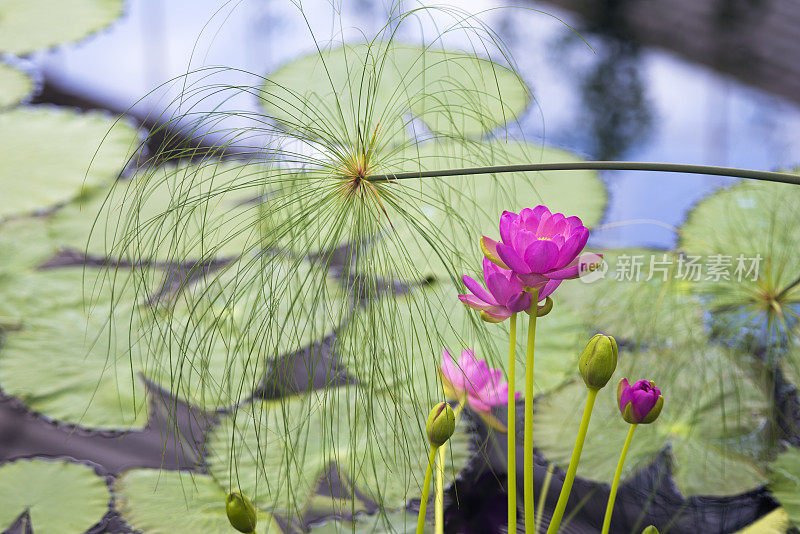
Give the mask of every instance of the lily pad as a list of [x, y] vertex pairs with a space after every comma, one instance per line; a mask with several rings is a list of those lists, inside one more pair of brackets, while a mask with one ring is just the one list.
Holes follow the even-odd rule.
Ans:
[[514, 71], [490, 60], [468, 53], [374, 41], [373, 43], [333, 47], [295, 60], [269, 75], [262, 87], [260, 98], [262, 107], [285, 128], [312, 137], [334, 138], [344, 146], [355, 146], [359, 135], [369, 140], [375, 135], [375, 146], [382, 147], [409, 137], [413, 129], [408, 113], [421, 120], [431, 131], [454, 136], [479, 137], [495, 128], [512, 122], [530, 103], [529, 89]]
[[32, 532], [57, 532], [67, 534], [81, 534], [101, 521], [109, 508], [111, 496], [105, 479], [98, 476], [92, 467], [63, 460], [36, 458], [16, 460], [0, 466], [0, 500], [3, 504], [0, 508], [0, 528], [6, 529], [26, 511], [29, 515]]
[[33, 90], [35, 85], [33, 80], [28, 74], [5, 63], [0, 63], [0, 108], [8, 107], [19, 103]]
[[50, 227], [52, 238], [64, 247], [102, 257], [122, 258], [134, 262], [153, 260], [181, 263], [193, 260], [215, 258], [235, 258], [264, 248], [261, 218], [262, 205], [257, 201], [264, 193], [266, 168], [244, 162], [226, 162], [207, 161], [143, 171], [133, 178], [112, 184], [110, 188], [66, 206], [51, 216]]
[[[18, 274], [43, 264], [55, 254], [56, 247], [47, 234], [45, 221], [41, 218], [19, 218], [0, 223], [0, 271], [0, 287], [2, 287], [2, 280], [8, 276]], [[10, 290], [3, 289], [4, 294]]]
[[[375, 387], [399, 389], [407, 394], [434, 402], [441, 398], [441, 384], [437, 374], [444, 347], [457, 359], [463, 349], [473, 348], [477, 357], [486, 360], [490, 366], [501, 369], [507, 378], [509, 334], [509, 321], [499, 324], [488, 324], [480, 320], [477, 312], [465, 307], [456, 296], [467, 288], [457, 288], [446, 281], [432, 288], [419, 289], [406, 296], [387, 295], [367, 309], [356, 315], [337, 339], [339, 361], [358, 379]], [[534, 372], [534, 391], [537, 395], [555, 389], [578, 375], [577, 359], [582, 346], [591, 335], [577, 316], [568, 309], [559, 305], [556, 291], [554, 295], [555, 305], [551, 313], [537, 320]], [[524, 392], [528, 314], [520, 313], [518, 317], [515, 385], [517, 391]]]
[[318, 266], [304, 261], [266, 256], [249, 262], [233, 263], [207, 274], [194, 284], [188, 287], [175, 299], [159, 303], [150, 321], [143, 328], [148, 334], [147, 346], [150, 356], [141, 368], [144, 375], [190, 403], [206, 408], [235, 405], [260, 386], [268, 365], [279, 357], [295, 352], [330, 335], [344, 316], [340, 291]]
[[779, 502], [788, 515], [790, 521], [796, 527], [800, 526], [800, 449], [791, 448], [779, 456], [777, 460], [770, 465], [769, 488], [772, 493]]
[[[352, 496], [356, 490], [387, 509], [402, 508], [408, 500], [419, 497], [430, 448], [423, 428], [427, 410], [409, 400], [394, 399], [352, 385], [340, 388], [311, 391], [302, 396], [263, 402], [240, 408], [237, 413], [224, 417], [209, 439], [209, 471], [219, 480], [227, 481], [233, 487], [240, 487], [262, 509], [299, 514], [309, 500], [319, 481], [327, 475], [329, 466], [335, 464]], [[465, 466], [470, 456], [470, 438], [462, 421], [458, 421], [455, 435], [449, 440], [445, 479], [448, 484]]]
[[563, 283], [554, 296], [558, 303], [577, 314], [593, 330], [607, 333], [638, 347], [688, 345], [705, 346], [708, 342], [708, 334], [704, 321], [704, 311], [700, 299], [691, 291], [691, 282], [681, 279], [677, 269], [681, 258], [677, 253], [667, 251], [640, 249], [618, 249], [597, 251], [603, 254], [603, 263], [599, 272], [603, 276], [597, 279], [580, 277], [577, 281]]
[[[70, 200], [94, 188], [113, 181], [125, 165], [130, 154], [139, 147], [137, 130], [124, 122], [115, 122], [113, 118], [99, 112], [80, 112], [52, 107], [37, 106], [12, 109], [0, 115], [0, 161], [4, 162], [0, 169], [0, 219], [40, 211]], [[0, 6], [0, 24], [6, 23]]]
[[[226, 494], [211, 476], [193, 473], [147, 469], [132, 469], [121, 474], [114, 485], [116, 499], [115, 506], [127, 523], [138, 532], [145, 534], [169, 533], [184, 534], [223, 532], [233, 532], [225, 511]], [[278, 534], [283, 532], [272, 515], [257, 509], [257, 533]]]
[[700, 202], [690, 214], [680, 232], [682, 249], [689, 255], [700, 256], [707, 267], [700, 281], [691, 286], [707, 300], [716, 324], [725, 336], [741, 339], [744, 331], [745, 341], [758, 343], [762, 348], [784, 347], [797, 337], [796, 328], [800, 315], [800, 241], [794, 229], [800, 225], [800, 214], [796, 208], [800, 199], [800, 190], [788, 184], [746, 181], [720, 191]]
[[0, 5], [0, 52], [8, 52], [18, 55], [24, 55], [40, 49], [79, 40], [109, 25], [123, 14], [123, 0], [65, 0], [57, 2], [51, 2], [47, 0], [4, 0]]
[[16, 396], [30, 409], [62, 422], [97, 428], [122, 429], [144, 426], [148, 417], [144, 385], [137, 373], [146, 355], [142, 353], [142, 344], [132, 320], [136, 316], [137, 296], [134, 286], [138, 279], [121, 274], [115, 284], [103, 279], [103, 275], [96, 271], [75, 267], [34, 272], [19, 278], [14, 285], [14, 292], [4, 296], [5, 313], [19, 322], [19, 327], [6, 333], [0, 353], [0, 386], [6, 394]]
[[[678, 348], [621, 354], [616, 380], [623, 376], [632, 381], [644, 378], [652, 380], [659, 386], [665, 399], [663, 411], [654, 423], [637, 427], [622, 476], [626, 478], [652, 462], [664, 448], [668, 446], [672, 459], [672, 475], [679, 490], [685, 495], [733, 495], [752, 489], [765, 481], [766, 472], [756, 459], [759, 431], [768, 419], [771, 408], [768, 398], [754, 382], [735, 365], [735, 357], [714, 346], [707, 346], [703, 352]], [[534, 421], [535, 444], [545, 456], [565, 468], [569, 461], [586, 397], [586, 389], [582, 382], [577, 381], [541, 399], [537, 405]], [[578, 471], [578, 476], [605, 483], [612, 481], [620, 449], [628, 429], [616, 405], [616, 387], [612, 381], [598, 395]]]

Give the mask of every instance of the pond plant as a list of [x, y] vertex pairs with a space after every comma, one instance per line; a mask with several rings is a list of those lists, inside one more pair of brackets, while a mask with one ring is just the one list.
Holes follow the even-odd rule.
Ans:
[[[781, 515], [733, 517], [724, 528], [739, 529], [769, 517], [799, 525], [798, 430], [782, 406], [791, 402], [788, 381], [798, 384], [797, 287], [798, 174], [679, 164], [583, 161], [565, 151], [508, 137], [533, 97], [499, 36], [474, 15], [454, 7], [396, 10], [381, 31], [357, 41], [314, 42], [317, 50], [245, 85], [225, 83], [226, 68], [202, 68], [179, 79], [184, 89], [143, 143], [131, 123], [96, 114], [17, 104], [26, 90], [18, 75], [0, 77], [18, 89], [14, 107], [0, 112], [1, 185], [0, 206], [0, 387], [33, 412], [62, 424], [109, 432], [136, 432], [146, 427], [157, 407], [168, 413], [164, 437], [188, 461], [155, 469], [138, 466], [109, 476], [66, 459], [20, 459], [0, 465], [0, 528], [23, 518], [44, 532], [75, 509], [65, 528], [79, 533], [102, 521], [109, 504], [132, 529], [144, 532], [411, 532], [442, 531], [474, 473], [489, 472], [506, 499], [508, 531], [538, 532], [555, 533], [583, 510], [571, 497], [576, 479], [604, 497], [603, 531], [666, 532], [709, 525], [694, 496], [727, 497], [767, 490], [781, 503]], [[636, 170], [721, 175], [748, 179], [698, 204], [680, 231], [680, 252], [658, 251], [666, 264], [684, 266], [687, 254], [762, 257], [766, 268], [744, 280], [691, 284], [671, 276], [629, 284], [594, 275], [601, 266], [640, 254], [632, 249], [592, 251], [588, 235], [602, 220], [608, 196], [596, 170]], [[13, 178], [43, 137], [58, 155], [37, 161], [24, 184]], [[0, 50], [17, 53], [52, 44], [21, 31], [12, 45], [0, 38]], [[87, 34], [118, 9], [85, 0]], [[258, 102], [259, 111], [225, 111], [225, 104], [244, 94]], [[422, 44], [400, 43], [401, 29], [432, 26], [436, 36], [414, 33]], [[606, 386], [616, 373], [654, 379], [619, 383], [616, 400]], [[545, 465], [548, 474], [535, 511], [535, 471]], [[189, 435], [177, 420], [187, 409], [201, 430]], [[551, 514], [544, 514], [552, 481], [560, 494]], [[20, 501], [14, 481], [23, 480], [33, 501]], [[46, 136], [75, 131], [67, 148]], [[455, 51], [442, 44], [452, 35], [470, 44]], [[522, 449], [522, 493], [517, 492], [517, 450]], [[529, 315], [525, 339], [518, 335], [518, 313]], [[521, 444], [515, 404], [524, 398]], [[50, 491], [48, 480], [63, 480], [68, 491]], [[426, 514], [433, 481], [433, 522]], [[655, 425], [631, 439], [638, 424]], [[209, 138], [208, 147], [184, 141]], [[619, 505], [635, 501], [635, 514]]]

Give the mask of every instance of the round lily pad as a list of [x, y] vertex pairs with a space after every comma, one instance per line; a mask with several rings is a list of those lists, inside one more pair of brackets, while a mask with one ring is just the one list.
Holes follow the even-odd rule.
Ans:
[[123, 14], [123, 0], [66, 0], [55, 2], [44, 0], [4, 0], [0, 5], [0, 52], [8, 52], [18, 55], [24, 55], [43, 48], [47, 48], [63, 43], [76, 41], [107, 26]]
[[5, 63], [0, 63], [0, 109], [6, 107], [14, 105], [22, 101], [34, 89], [35, 85], [33, 80], [28, 74]]
[[[56, 247], [47, 234], [46, 223], [43, 218], [20, 218], [6, 221], [0, 224], [0, 277], [0, 281], [6, 277], [22, 273], [44, 263], [56, 253]], [[2, 291], [9, 294], [11, 288]]]
[[106, 480], [98, 476], [92, 467], [60, 459], [33, 458], [17, 460], [0, 466], [0, 522], [0, 528], [7, 529], [25, 512], [29, 515], [30, 527], [33, 532], [57, 532], [67, 534], [81, 534], [100, 522], [109, 509], [111, 497]]
[[562, 283], [553, 298], [561, 305], [576, 314], [594, 331], [607, 333], [638, 347], [688, 345], [705, 346], [708, 342], [708, 333], [704, 321], [704, 310], [700, 300], [691, 288], [692, 282], [682, 279], [680, 268], [681, 256], [675, 252], [641, 249], [596, 250], [603, 255], [603, 263], [597, 273], [598, 277], [582, 277], [574, 281]]
[[[441, 384], [437, 373], [445, 347], [456, 360], [463, 349], [474, 349], [477, 358], [486, 360], [490, 367], [501, 369], [507, 378], [509, 339], [509, 320], [499, 324], [489, 324], [480, 320], [479, 314], [463, 305], [457, 298], [458, 293], [467, 293], [466, 287], [457, 288], [446, 281], [431, 288], [418, 289], [407, 295], [387, 295], [355, 316], [337, 338], [337, 352], [340, 362], [358, 379], [375, 387], [399, 389], [407, 394], [435, 402], [441, 398]], [[590, 336], [590, 332], [573, 312], [558, 304], [558, 289], [554, 295], [555, 305], [551, 313], [537, 320], [534, 371], [534, 391], [536, 395], [553, 390], [578, 375], [577, 358], [583, 344]], [[521, 312], [518, 316], [515, 386], [517, 391], [524, 392], [528, 315]]]
[[[69, 109], [41, 106], [14, 109], [0, 114], [0, 173], [0, 220], [12, 216], [41, 211], [72, 199], [100, 185], [113, 181], [125, 165], [129, 155], [139, 146], [137, 130], [124, 122], [117, 122], [106, 114], [94, 112], [81, 113]], [[4, 21], [1, 7], [0, 9], [0, 21]]]
[[[303, 395], [240, 407], [236, 413], [223, 418], [209, 439], [209, 469], [213, 476], [233, 487], [240, 487], [261, 509], [287, 512], [290, 516], [300, 514], [321, 481], [329, 472], [329, 466], [335, 464], [348, 494], [358, 492], [388, 509], [402, 508], [409, 499], [419, 498], [430, 449], [424, 429], [428, 409], [409, 400], [395, 399], [354, 386], [311, 391]], [[448, 442], [445, 480], [449, 484], [465, 466], [470, 456], [470, 440], [464, 421], [458, 421], [455, 435]]]
[[721, 335], [741, 344], [757, 344], [761, 350], [785, 347], [797, 338], [797, 325], [800, 320], [800, 239], [794, 229], [800, 225], [800, 214], [796, 208], [800, 199], [800, 189], [787, 184], [745, 181], [711, 195], [696, 206], [680, 230], [680, 245], [687, 255], [699, 257], [705, 268], [700, 279], [691, 287], [707, 301], [715, 326]]
[[254, 253], [265, 247], [261, 216], [263, 207], [258, 201], [265, 191], [265, 167], [244, 162], [228, 162], [207, 161], [142, 171], [132, 179], [115, 182], [110, 188], [66, 206], [54, 214], [50, 221], [50, 231], [53, 239], [63, 246], [78, 251], [85, 251], [94, 256], [120, 258], [135, 262], [154, 260], [181, 263], [200, 259], [219, 258], [235, 258], [247, 253]]
[[800, 523], [800, 449], [790, 448], [779, 456], [770, 466], [769, 489], [786, 512], [791, 523], [797, 528]]
[[114, 284], [96, 270], [73, 267], [34, 272], [19, 278], [8, 295], [4, 295], [4, 314], [12, 316], [20, 325], [5, 334], [0, 352], [0, 386], [6, 394], [16, 396], [29, 408], [61, 422], [96, 428], [121, 429], [144, 426], [148, 416], [145, 387], [137, 372], [146, 357], [133, 320], [137, 315], [138, 292], [134, 286], [140, 281], [136, 276], [126, 276], [121, 272]]
[[[149, 469], [132, 469], [120, 475], [114, 485], [115, 497], [115, 507], [128, 524], [135, 530], [144, 534], [159, 533], [193, 534], [201, 532], [234, 532], [225, 511], [226, 493], [211, 476], [186, 472]], [[278, 534], [283, 532], [271, 514], [257, 509], [257, 533]]]
[[[664, 396], [664, 408], [655, 423], [637, 427], [622, 475], [627, 477], [649, 464], [667, 447], [672, 459], [672, 478], [683, 495], [733, 495], [755, 488], [766, 480], [765, 467], [759, 463], [759, 432], [771, 412], [769, 397], [735, 363], [737, 358], [717, 347], [709, 346], [702, 352], [681, 348], [621, 353], [616, 378], [598, 394], [577, 476], [605, 483], [611, 482], [628, 426], [622, 419], [616, 401], [616, 381], [625, 376], [632, 382], [644, 378], [655, 381]], [[534, 417], [535, 446], [549, 459], [567, 468], [586, 397], [586, 388], [580, 380], [540, 399]]]
[[408, 117], [409, 113], [423, 122], [430, 130], [450, 136], [479, 137], [495, 128], [512, 122], [530, 104], [529, 90], [516, 72], [491, 60], [466, 53], [419, 46], [380, 42], [328, 48], [293, 61], [268, 76], [259, 95], [262, 107], [286, 129], [312, 137], [333, 138], [345, 146], [355, 145], [360, 135], [362, 144], [382, 147], [418, 135]]

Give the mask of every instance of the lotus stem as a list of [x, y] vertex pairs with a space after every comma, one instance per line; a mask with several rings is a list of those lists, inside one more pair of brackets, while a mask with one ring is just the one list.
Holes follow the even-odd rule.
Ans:
[[548, 467], [540, 495], [538, 505], [536, 516], [536, 521], [534, 533], [537, 533], [540, 527], [544, 508], [546, 503], [546, 499], [552, 479], [552, 477], [554, 470], [554, 464], [550, 463]]
[[583, 161], [579, 162], [539, 163], [464, 168], [426, 171], [415, 171], [373, 175], [367, 176], [366, 180], [376, 182], [418, 178], [518, 172], [575, 170], [614, 170], [664, 172], [712, 175], [739, 178], [743, 178], [800, 185], [800, 176], [795, 174], [727, 167], [684, 164], [644, 162], [605, 161]]
[[[439, 447], [436, 474], [436, 487], [437, 491], [435, 497], [435, 534], [443, 534], [444, 528], [443, 500], [444, 492], [444, 464], [446, 457], [447, 441]], [[457, 422], [459, 416], [464, 407], [466, 401], [462, 400], [459, 404], [454, 412], [456, 421]]]
[[516, 486], [516, 431], [515, 427], [516, 419], [515, 411], [516, 405], [515, 369], [516, 361], [516, 336], [517, 314], [513, 313], [510, 318], [509, 351], [508, 376], [508, 385], [507, 432], [507, 478], [508, 526], [508, 534], [516, 534], [516, 513], [517, 509]]
[[[538, 300], [539, 288], [531, 290], [531, 304], [529, 312], [529, 318], [525, 367], [525, 394], [524, 449], [524, 501], [525, 529], [526, 533], [533, 533], [535, 529], [533, 451], [533, 406], [534, 402], [533, 383], [535, 337], [536, 322], [538, 311]], [[508, 389], [511, 391], [513, 385]]]
[[627, 453], [631, 443], [634, 432], [637, 426], [636, 424], [631, 424], [629, 429], [615, 472], [607, 505], [601, 534], [608, 534], [610, 527], [613, 509], [617, 493], [622, 471]]
[[433, 469], [439, 447], [432, 444], [423, 484], [423, 490], [421, 498], [416, 534], [423, 534], [426, 515], [427, 502], [429, 497], [429, 492]]
[[552, 519], [546, 534], [557, 534], [566, 507], [577, 470], [591, 415], [596, 398], [599, 390], [592, 389], [588, 389], [587, 399], [568, 469], [566, 475]]

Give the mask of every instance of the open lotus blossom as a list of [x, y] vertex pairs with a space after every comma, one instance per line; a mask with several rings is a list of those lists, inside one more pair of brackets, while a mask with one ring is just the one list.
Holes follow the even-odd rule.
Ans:
[[640, 380], [631, 386], [625, 377], [619, 382], [617, 393], [618, 404], [624, 420], [631, 424], [647, 424], [653, 422], [659, 415], [663, 406], [664, 399], [659, 389], [654, 382], [646, 380]]
[[560, 213], [551, 213], [547, 207], [540, 205], [532, 209], [528, 208], [521, 210], [519, 214], [506, 211], [502, 214], [499, 226], [501, 241], [495, 241], [485, 236], [481, 237], [481, 247], [486, 257], [500, 267], [513, 271], [528, 288], [540, 287], [552, 280], [563, 280], [578, 277], [581, 260], [580, 254], [586, 244], [589, 232], [578, 216], [567, 217]]
[[[508, 404], [508, 383], [503, 380], [501, 370], [490, 368], [484, 360], [478, 360], [471, 349], [463, 350], [458, 362], [454, 361], [447, 349], [444, 349], [440, 368], [440, 372], [445, 386], [445, 393], [448, 397], [460, 400], [465, 398], [470, 407], [479, 412], [490, 413], [493, 407]], [[521, 394], [517, 392], [515, 397], [519, 398]]]
[[[487, 290], [479, 283], [469, 276], [463, 276], [463, 282], [473, 294], [462, 294], [457, 297], [467, 306], [480, 311], [483, 319], [488, 322], [500, 322], [508, 318], [515, 313], [523, 311], [529, 311], [531, 304], [531, 294], [526, 292], [523, 284], [514, 273], [495, 264], [484, 257], [483, 264], [483, 275]], [[550, 280], [539, 290], [538, 301], [542, 301], [554, 291], [562, 280]]]

